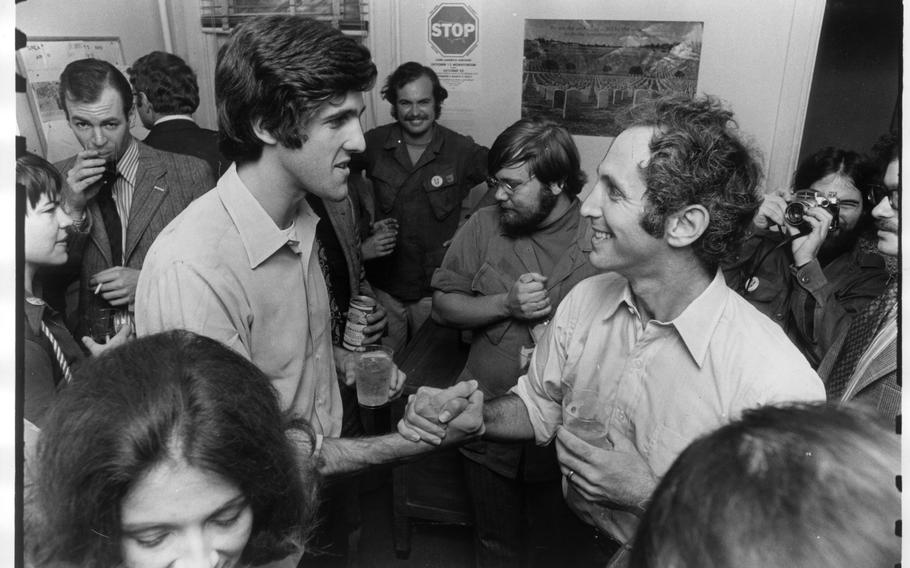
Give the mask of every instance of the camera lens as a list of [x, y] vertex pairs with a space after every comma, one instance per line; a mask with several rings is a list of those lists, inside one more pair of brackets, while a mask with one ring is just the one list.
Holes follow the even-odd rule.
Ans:
[[784, 214], [785, 221], [789, 224], [795, 226], [800, 226], [804, 221], [803, 219], [807, 209], [804, 203], [797, 201], [787, 205]]

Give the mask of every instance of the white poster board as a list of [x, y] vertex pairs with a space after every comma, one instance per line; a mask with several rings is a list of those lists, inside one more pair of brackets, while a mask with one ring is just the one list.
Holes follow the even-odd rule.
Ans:
[[[16, 53], [19, 71], [27, 80], [27, 96], [37, 128], [45, 157], [52, 162], [63, 159], [82, 150], [68, 125], [58, 92], [60, 74], [69, 62], [86, 58], [100, 59], [109, 62], [126, 74], [126, 66], [120, 39], [116, 37], [29, 38], [27, 45]], [[131, 115], [131, 128], [134, 120]]]

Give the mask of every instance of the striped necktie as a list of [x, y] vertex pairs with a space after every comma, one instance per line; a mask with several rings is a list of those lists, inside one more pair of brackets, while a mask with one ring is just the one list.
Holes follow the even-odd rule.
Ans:
[[72, 378], [72, 373], [68, 362], [59, 343], [49, 328], [44, 321], [40, 321], [40, 327], [42, 332], [50, 342], [55, 357], [60, 368], [61, 368], [65, 383], [71, 382]]

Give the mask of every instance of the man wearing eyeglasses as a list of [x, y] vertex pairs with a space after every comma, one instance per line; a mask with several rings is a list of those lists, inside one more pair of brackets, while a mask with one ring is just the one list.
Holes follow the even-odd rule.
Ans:
[[[498, 204], [479, 209], [456, 234], [439, 269], [433, 274], [433, 318], [444, 325], [472, 331], [471, 349], [460, 381], [476, 379], [486, 399], [505, 395], [525, 369], [536, 341], [560, 302], [574, 285], [597, 271], [586, 259], [591, 247], [590, 222], [580, 216], [580, 202], [577, 197], [585, 182], [577, 148], [569, 132], [550, 120], [521, 119], [497, 136], [488, 156], [489, 184]], [[560, 475], [554, 446], [538, 447], [532, 442], [513, 444], [479, 441], [462, 448], [466, 478], [474, 514], [476, 567], [528, 565], [521, 555], [533, 551], [540, 566], [557, 564], [564, 559], [557, 555], [544, 559], [542, 555], [560, 550], [552, 544], [562, 532], [578, 530], [561, 496]]]
[[802, 161], [793, 176], [793, 191], [779, 190], [765, 194], [750, 229], [748, 239], [735, 259], [723, 267], [727, 283], [753, 305], [780, 325], [813, 366], [817, 366], [832, 345], [836, 331], [883, 291], [888, 277], [884, 261], [876, 251], [874, 229], [870, 212], [874, 204], [866, 198], [871, 188], [880, 182], [880, 173], [871, 161], [856, 152], [829, 147], [809, 155]]
[[[397, 235], [392, 245], [378, 246], [379, 256], [365, 262], [367, 278], [373, 286], [377, 300], [386, 308], [388, 320], [388, 337], [383, 340], [390, 347], [399, 350], [429, 317], [431, 304], [430, 278], [445, 255], [445, 244], [452, 238], [460, 221], [461, 205], [471, 189], [485, 180], [487, 148], [477, 144], [469, 137], [438, 124], [442, 104], [448, 94], [433, 69], [416, 62], [407, 62], [398, 67], [388, 78], [380, 93], [391, 103], [391, 113], [395, 121], [365, 133], [366, 151], [352, 156], [351, 169], [356, 174], [363, 169], [372, 183], [377, 224], [389, 219], [397, 221]], [[373, 234], [364, 241], [367, 246], [382, 235]], [[395, 230], [376, 232], [387, 235]]]
[[842, 325], [832, 346], [819, 366], [819, 373], [825, 382], [828, 399], [837, 402], [855, 401], [872, 406], [881, 414], [893, 421], [901, 411], [901, 387], [897, 375], [897, 304], [898, 294], [897, 258], [899, 253], [900, 141], [897, 135], [891, 134], [883, 137], [873, 150], [883, 171], [883, 185], [873, 186], [869, 196], [871, 202], [875, 204], [872, 213], [877, 231], [877, 248], [886, 257], [889, 277], [886, 289], [847, 325]]

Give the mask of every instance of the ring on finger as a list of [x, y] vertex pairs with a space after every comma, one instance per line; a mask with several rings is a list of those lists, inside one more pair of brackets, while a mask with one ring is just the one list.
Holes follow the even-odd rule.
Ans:
[[567, 481], [571, 481], [572, 479], [572, 478], [575, 474], [574, 470], [570, 470], [567, 475], [566, 477]]

